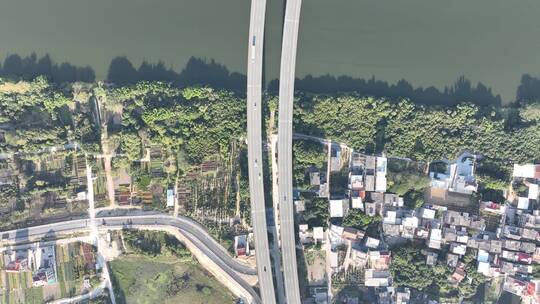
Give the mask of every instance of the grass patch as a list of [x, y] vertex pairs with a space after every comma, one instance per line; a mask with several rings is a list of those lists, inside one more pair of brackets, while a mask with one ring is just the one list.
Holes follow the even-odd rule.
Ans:
[[323, 259], [325, 259], [326, 255], [324, 250], [320, 250], [314, 249], [312, 250], [306, 250], [305, 253], [305, 259], [308, 265], [310, 266], [314, 264], [316, 258]]
[[57, 278], [59, 286], [60, 292], [60, 296], [61, 298], [65, 298], [67, 296], [65, 279], [64, 276], [64, 268], [63, 263], [59, 263], [58, 265], [57, 263]]
[[224, 303], [233, 303], [235, 297], [213, 277], [198, 265], [191, 262], [179, 262], [175, 257], [165, 256], [150, 257], [138, 255], [131, 255], [118, 258], [110, 263], [111, 274], [118, 303], [187, 303], [191, 304]]
[[33, 288], [25, 289], [24, 292], [25, 303], [43, 303], [43, 288], [41, 287], [35, 287]]
[[20, 278], [20, 283], [22, 288], [29, 288], [30, 286], [29, 281], [28, 281], [30, 273], [28, 272], [21, 272], [20, 274], [19, 272]]

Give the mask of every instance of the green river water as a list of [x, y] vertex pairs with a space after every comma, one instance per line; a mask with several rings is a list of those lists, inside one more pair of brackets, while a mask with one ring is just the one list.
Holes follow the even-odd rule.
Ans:
[[[363, 78], [375, 77], [392, 83], [404, 78], [414, 86], [435, 86], [439, 88], [449, 85], [462, 75], [474, 82], [480, 81], [507, 100], [513, 99], [521, 77], [525, 73], [540, 75], [540, 2], [536, 0], [329, 0], [304, 0], [301, 15], [297, 62], [297, 76], [314, 75], [347, 75]], [[76, 65], [91, 65], [98, 79], [105, 79], [110, 61], [116, 56], [127, 56], [136, 67], [144, 60], [155, 62], [161, 60], [179, 72], [191, 56], [213, 60], [226, 66], [230, 71], [245, 74], [248, 36], [250, 0], [4, 0], [0, 0], [0, 59], [11, 53], [26, 56], [32, 52], [42, 55], [48, 52], [56, 62], [66, 61]], [[284, 1], [268, 0], [266, 32], [265, 80], [277, 78], [279, 70], [280, 43]]]

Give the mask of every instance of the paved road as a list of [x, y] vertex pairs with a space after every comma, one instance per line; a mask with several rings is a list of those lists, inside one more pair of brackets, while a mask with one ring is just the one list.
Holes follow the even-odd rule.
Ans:
[[278, 152], [278, 162], [280, 213], [280, 223], [283, 264], [283, 272], [287, 274], [284, 278], [285, 280], [285, 291], [288, 304], [301, 304], [300, 297], [297, 266], [294, 221], [294, 208], [292, 194], [292, 139], [293, 107], [296, 52], [300, 12], [301, 4], [301, 0], [287, 0], [286, 6], [281, 57], [279, 99]]
[[[197, 242], [202, 243], [225, 261], [226, 261], [229, 267], [238, 272], [250, 275], [257, 275], [256, 270], [246, 264], [233, 259], [226, 249], [221, 246], [206, 230], [202, 225], [191, 219], [183, 216], [176, 218], [168, 215], [152, 214], [149, 215], [144, 212], [131, 212], [127, 211], [122, 215], [115, 214], [111, 216], [107, 216], [100, 213], [96, 219], [99, 228], [119, 226], [140, 225], [172, 226], [192, 235], [196, 238]], [[1, 232], [2, 240], [14, 241], [18, 243], [24, 242], [31, 238], [45, 237], [46, 236], [53, 237], [59, 234], [90, 230], [92, 222], [88, 219], [78, 219], [76, 220], [66, 221], [44, 225], [31, 227], [8, 231]]]
[[89, 302], [88, 300], [94, 299], [102, 295], [104, 291], [106, 286], [106, 282], [104, 280], [99, 286], [93, 289], [87, 293], [82, 295], [75, 296], [75, 297], [60, 299], [55, 301], [49, 302], [47, 303], [52, 304], [67, 304], [80, 303]]
[[293, 138], [299, 140], [310, 140], [319, 142], [322, 144], [335, 143], [339, 144], [341, 143], [334, 142], [328, 139], [314, 136], [304, 134], [300, 133], [293, 133]]
[[[255, 240], [255, 248], [260, 292], [263, 303], [268, 304], [275, 304], [276, 300], [272, 274], [267, 231], [266, 212], [264, 195], [262, 149], [262, 125], [261, 116], [262, 82], [262, 73], [266, 0], [251, 0], [249, 39], [247, 73], [247, 120], [248, 154], [249, 181], [251, 204], [253, 229]], [[281, 275], [278, 268], [276, 275]]]
[[[242, 273], [252, 275], [257, 274], [256, 270], [232, 258], [228, 252], [217, 241], [212, 238], [202, 225], [186, 217], [180, 217], [176, 218], [168, 215], [145, 215], [141, 212], [120, 216], [113, 215], [109, 217], [103, 216], [96, 218], [99, 228], [108, 228], [129, 227], [136, 228], [139, 226], [158, 226], [176, 227], [207, 256], [252, 295], [256, 303], [261, 303], [260, 298], [250, 285], [237, 274]], [[15, 230], [0, 233], [3, 241], [7, 240], [19, 243], [28, 241], [31, 238], [41, 238], [46, 236], [53, 237], [65, 233], [72, 233], [84, 231], [89, 231], [91, 227], [91, 223], [89, 219], [79, 219], [38, 226], [31, 227]]]

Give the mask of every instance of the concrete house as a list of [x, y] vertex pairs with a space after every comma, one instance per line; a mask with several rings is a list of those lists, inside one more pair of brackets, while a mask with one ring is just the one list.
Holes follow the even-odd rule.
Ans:
[[376, 174], [375, 187], [375, 191], [380, 192], [386, 192], [387, 186], [386, 174], [387, 172], [387, 158], [385, 157], [377, 157], [376, 160]]
[[339, 218], [344, 217], [347, 211], [348, 207], [348, 200], [338, 199], [334, 199], [329, 201], [330, 207], [330, 217], [335, 218]]
[[365, 272], [365, 286], [374, 287], [385, 287], [390, 286], [391, 282], [391, 276], [389, 272], [387, 271], [379, 271], [371, 269], [367, 269]]

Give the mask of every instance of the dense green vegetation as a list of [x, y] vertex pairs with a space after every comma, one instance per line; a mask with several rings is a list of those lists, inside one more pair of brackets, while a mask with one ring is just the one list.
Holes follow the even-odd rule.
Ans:
[[4, 135], [5, 140], [0, 142], [0, 153], [13, 152], [37, 152], [53, 146], [62, 146], [71, 142], [77, 142], [85, 144], [87, 149], [92, 151], [96, 150], [96, 144], [99, 138], [99, 131], [92, 121], [91, 113], [82, 109], [70, 111], [68, 105], [74, 105], [72, 98], [59, 88], [51, 84], [43, 77], [39, 77], [30, 83], [21, 83], [17, 84], [5, 83], [0, 91], [0, 121], [1, 129], [6, 130]]
[[297, 132], [323, 136], [348, 143], [354, 150], [371, 152], [382, 149], [390, 155], [399, 156], [428, 161], [446, 158], [451, 159], [459, 152], [465, 149], [480, 153], [497, 168], [494, 174], [498, 179], [502, 178], [509, 165], [514, 162], [530, 162], [540, 160], [540, 121], [537, 114], [539, 107], [529, 105], [522, 108], [497, 109], [466, 104], [461, 104], [451, 107], [429, 107], [418, 105], [406, 100], [396, 101], [351, 95], [328, 96], [317, 95], [301, 97], [295, 108], [295, 127]]
[[[403, 159], [389, 158], [388, 165], [387, 178], [388, 182], [387, 186], [389, 191], [397, 194], [403, 197], [405, 205], [410, 209], [414, 209], [422, 206], [424, 202], [424, 190], [430, 186], [430, 178], [424, 174], [425, 164], [422, 162], [416, 162]], [[432, 171], [432, 167], [437, 166], [438, 162], [432, 162], [430, 165], [430, 171]]]
[[[239, 140], [245, 133], [245, 103], [232, 93], [205, 88], [190, 87], [181, 89], [159, 82], [141, 82], [135, 85], [116, 88], [106, 88], [98, 87], [88, 88], [88, 94], [101, 100], [101, 106], [113, 108], [118, 104], [123, 111], [120, 131], [110, 135], [113, 139], [117, 138], [119, 151], [132, 160], [140, 158], [143, 140], [184, 151], [190, 161], [199, 162], [206, 157], [218, 153], [225, 154], [231, 140]], [[92, 151], [98, 151], [100, 130], [95, 98], [90, 97], [87, 108], [77, 108], [75, 97], [76, 87], [66, 90], [50, 83], [43, 77], [39, 77], [30, 83], [2, 83], [6, 86], [0, 92], [0, 122], [2, 129], [6, 129], [5, 140], [0, 146], [0, 152], [37, 152], [48, 147], [76, 142], [82, 144], [94, 145]]]
[[350, 227], [358, 229], [365, 230], [371, 225], [377, 225], [381, 220], [381, 218], [377, 216], [373, 217], [366, 214], [358, 209], [352, 209], [347, 212], [347, 215], [343, 219], [342, 225], [346, 227]]
[[420, 208], [424, 203], [424, 192], [416, 190], [413, 190], [406, 192], [404, 196], [403, 197], [405, 206], [406, 206], [411, 209], [413, 209]]
[[[204, 204], [223, 207], [228, 212], [236, 212], [235, 188], [246, 188], [246, 177], [242, 175], [238, 186], [232, 184], [237, 173], [238, 156], [245, 147], [246, 117], [244, 100], [232, 92], [201, 87], [180, 87], [160, 82], [141, 82], [126, 86], [104, 85], [100, 83], [67, 83], [61, 84], [50, 82], [44, 77], [37, 77], [32, 81], [15, 83], [0, 79], [0, 175], [13, 177], [0, 188], [0, 213], [10, 214], [7, 224], [23, 221], [38, 214], [38, 208], [61, 214], [63, 207], [60, 198], [70, 199], [85, 188], [80, 186], [86, 160], [90, 163], [95, 173], [103, 175], [107, 161], [101, 155], [112, 154], [112, 176], [124, 171], [131, 177], [132, 185], [139, 190], [135, 203], [158, 209], [164, 209], [164, 193], [189, 171], [195, 171], [207, 160], [211, 166], [229, 167], [216, 180], [221, 183], [217, 186], [208, 184], [214, 190], [203, 192], [215, 199], [201, 198]], [[54, 160], [66, 164], [57, 166], [60, 170], [50, 168], [49, 156], [67, 155], [65, 160]], [[104, 181], [96, 180], [96, 187], [101, 187], [95, 195], [104, 201]], [[245, 207], [249, 199], [241, 195], [240, 210], [241, 214], [248, 214], [250, 209]], [[53, 202], [60, 201], [54, 209], [52, 203], [39, 205], [41, 201]], [[189, 188], [193, 185], [184, 183], [183, 187]], [[82, 157], [75, 160], [70, 154]], [[70, 207], [73, 213], [80, 211]], [[34, 207], [34, 215], [28, 211]]]
[[392, 262], [390, 269], [395, 283], [399, 286], [407, 286], [419, 291], [425, 292], [435, 299], [450, 303], [457, 303], [459, 299], [464, 299], [472, 297], [476, 292], [478, 286], [486, 281], [485, 277], [476, 271], [474, 255], [468, 251], [464, 258], [466, 278], [456, 287], [449, 282], [448, 277], [453, 273], [452, 269], [445, 265], [439, 264], [430, 267], [426, 263], [426, 258], [414, 245], [410, 244], [392, 250]]
[[314, 198], [305, 201], [305, 211], [303, 215], [304, 221], [311, 227], [320, 227], [318, 226], [326, 227], [328, 226], [329, 216], [329, 201], [325, 198], [314, 197]]
[[218, 303], [233, 303], [234, 299], [230, 292], [200, 266], [196, 264], [181, 262], [172, 257], [162, 256], [151, 258], [147, 256], [132, 255], [119, 257], [110, 263], [111, 273], [117, 303], [191, 303], [195, 304]]
[[[482, 154], [494, 164], [495, 170], [482, 177], [497, 189], [501, 187], [495, 181], [504, 177], [504, 168], [511, 162], [530, 162], [538, 159], [540, 154], [540, 126], [539, 105], [532, 103], [516, 108], [497, 109], [466, 104], [449, 107], [425, 107], [406, 100], [393, 101], [350, 94], [335, 96], [313, 95], [301, 97], [295, 108], [295, 131], [324, 136], [347, 143], [356, 150], [369, 152], [383, 150], [389, 154], [427, 161], [452, 157], [461, 150], [468, 149]], [[113, 88], [91, 87], [89, 94], [106, 101], [106, 107], [122, 106], [122, 124], [111, 137], [119, 136], [118, 147], [130, 160], [140, 158], [142, 145], [149, 142], [159, 144], [173, 150], [182, 150], [189, 162], [199, 162], [206, 157], [216, 153], [225, 154], [231, 140], [241, 139], [245, 133], [245, 102], [234, 93], [208, 88], [189, 87], [181, 89], [161, 82], [140, 82], [134, 85]], [[96, 148], [99, 144], [99, 129], [91, 103], [87, 108], [73, 108], [75, 92], [50, 84], [44, 77], [39, 77], [17, 89], [0, 91], [0, 122], [10, 129], [0, 147], [0, 151], [8, 152], [35, 151], [55, 145], [61, 145], [75, 141]], [[295, 180], [301, 185], [306, 182], [305, 169], [312, 165], [321, 167], [325, 157], [322, 145], [308, 141], [297, 141], [294, 146], [295, 164]]]
[[151, 256], [166, 255], [171, 255], [184, 260], [191, 260], [191, 254], [188, 249], [173, 236], [164, 232], [149, 231], [143, 230], [123, 230], [122, 232], [124, 241], [128, 248], [138, 254]]
[[208, 88], [199, 88], [191, 87], [179, 89], [167, 84], [156, 82], [142, 82], [133, 86], [117, 88], [110, 91], [107, 95], [113, 102], [123, 104], [121, 144], [120, 149], [135, 159], [140, 155], [137, 150], [140, 145], [138, 138], [140, 130], [145, 130], [143, 137], [172, 150], [182, 150], [190, 162], [197, 163], [203, 160], [208, 156], [218, 153], [225, 155], [232, 140], [238, 140], [244, 136], [246, 120], [245, 103], [232, 93], [224, 91], [218, 91]]
[[348, 187], [349, 175], [349, 168], [344, 165], [340, 171], [331, 172], [330, 177], [330, 193], [331, 197], [342, 197], [346, 194], [348, 190], [347, 185]]
[[410, 172], [404, 171], [398, 173], [388, 172], [387, 176], [388, 182], [388, 190], [401, 196], [412, 190], [422, 190], [430, 186], [430, 181], [429, 177], [419, 172]]
[[115, 287], [115, 294], [119, 303], [148, 303], [158, 301], [164, 303], [176, 303], [180, 302], [201, 303], [232, 302], [232, 298], [229, 292], [221, 285], [215, 279], [196, 263], [188, 249], [173, 236], [164, 232], [135, 230], [122, 230], [123, 239], [129, 250], [135, 253], [128, 256], [123, 256], [111, 262], [112, 280]]
[[[60, 87], [39, 76], [31, 82], [13, 83], [0, 81], [0, 153], [17, 153], [31, 159], [35, 153], [76, 143], [86, 152], [98, 154], [111, 150], [118, 156], [113, 159], [113, 167], [129, 168], [129, 173], [138, 189], [151, 192], [153, 201], [159, 201], [159, 194], [172, 186], [177, 177], [188, 171], [191, 165], [196, 165], [215, 156], [227, 160], [233, 143], [237, 145], [236, 151], [244, 149], [246, 117], [244, 99], [235, 93], [204, 87], [180, 87], [160, 82], [142, 82], [121, 86], [105, 86], [97, 84], [66, 84]], [[509, 181], [511, 164], [515, 162], [530, 162], [540, 160], [540, 106], [536, 103], [523, 103], [504, 108], [481, 107], [466, 103], [455, 106], [422, 106], [406, 100], [390, 100], [349, 94], [335, 96], [317, 95], [301, 96], [295, 104], [294, 129], [298, 132], [326, 137], [347, 143], [356, 151], [374, 152], [384, 151], [389, 155], [401, 156], [427, 162], [444, 158], [453, 158], [459, 150], [467, 149], [484, 155], [478, 165], [478, 178], [481, 183], [480, 192], [483, 197], [498, 197]], [[312, 141], [300, 140], [293, 143], [295, 187], [307, 190], [309, 168], [316, 167], [324, 171], [326, 155], [324, 146]], [[0, 197], [5, 205], [19, 206], [20, 211], [25, 209], [25, 199], [7, 202], [14, 192], [26, 191], [27, 196], [65, 189], [66, 181], [53, 173], [46, 176], [38, 176], [0, 189]], [[388, 171], [389, 189], [404, 196], [408, 206], [415, 207], [422, 205], [422, 190], [427, 184], [427, 178], [420, 172], [407, 170], [399, 172]], [[144, 168], [132, 165], [147, 155], [147, 150], [155, 147], [161, 154], [157, 161]], [[244, 170], [238, 183], [241, 190], [241, 212], [246, 213], [247, 195], [247, 183]], [[235, 209], [234, 192], [228, 191], [227, 208]], [[331, 193], [341, 192], [340, 183], [332, 183]], [[334, 174], [333, 179], [337, 181], [347, 176]]]
[[293, 176], [296, 187], [301, 188], [306, 188], [309, 184], [309, 175], [308, 173], [310, 169], [323, 171], [325, 167], [327, 156], [323, 145], [318, 142], [309, 140], [295, 140], [293, 143]]

